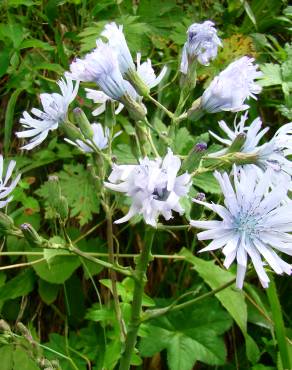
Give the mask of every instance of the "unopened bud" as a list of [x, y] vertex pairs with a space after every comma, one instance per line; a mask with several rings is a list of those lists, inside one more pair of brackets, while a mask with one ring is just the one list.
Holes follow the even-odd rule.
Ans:
[[242, 133], [238, 134], [228, 149], [228, 151], [229, 153], [238, 152], [241, 150], [246, 140], [246, 135], [245, 133]]
[[86, 139], [92, 139], [94, 135], [94, 132], [90, 123], [85, 114], [81, 108], [76, 108], [73, 110], [74, 118], [75, 120], [82, 133]]
[[9, 234], [14, 228], [14, 223], [12, 219], [7, 215], [1, 212], [0, 213], [0, 236], [5, 236]]
[[75, 125], [68, 121], [64, 122], [63, 122], [60, 127], [64, 132], [67, 138], [75, 142], [76, 140], [81, 139], [82, 139], [82, 135], [80, 130]]
[[145, 106], [141, 103], [135, 101], [130, 95], [126, 94], [122, 96], [120, 100], [126, 107], [131, 117], [136, 121], [142, 120], [145, 118], [147, 111]]
[[203, 201], [206, 199], [205, 194], [206, 193], [198, 192], [196, 196], [195, 197], [196, 200]]
[[192, 172], [199, 167], [201, 160], [204, 155], [207, 148], [207, 144], [203, 142], [199, 143], [197, 143], [191, 150], [183, 162], [182, 167], [182, 171], [187, 171]]
[[60, 217], [63, 221], [67, 219], [68, 218], [69, 210], [68, 203], [67, 199], [63, 196], [61, 196], [58, 200], [58, 205], [57, 203], [56, 211], [59, 213]]
[[20, 226], [24, 237], [29, 244], [33, 247], [42, 247], [43, 245], [43, 238], [39, 236], [39, 235], [32, 225], [28, 223], [25, 223]]
[[59, 183], [59, 179], [58, 176], [54, 175], [50, 175], [48, 178], [48, 188], [49, 202], [53, 205], [56, 198], [58, 198], [61, 196], [61, 192]]
[[207, 148], [207, 144], [204, 142], [199, 142], [201, 143], [197, 143], [195, 146], [194, 151], [197, 152], [201, 152], [206, 150]]
[[3, 332], [11, 332], [11, 329], [9, 325], [5, 320], [1, 319], [0, 322], [0, 331]]
[[129, 81], [134, 87], [138, 93], [140, 95], [144, 97], [148, 96], [150, 90], [149, 88], [145, 83], [134, 69], [129, 69], [126, 73], [126, 77]]

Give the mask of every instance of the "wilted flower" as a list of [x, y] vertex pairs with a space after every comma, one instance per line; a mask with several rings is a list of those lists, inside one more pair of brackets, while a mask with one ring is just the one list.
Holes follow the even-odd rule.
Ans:
[[17, 163], [13, 160], [9, 162], [6, 172], [6, 174], [4, 174], [4, 160], [2, 155], [0, 155], [0, 208], [2, 208], [6, 206], [13, 198], [13, 196], [9, 196], [9, 194], [13, 191], [20, 179], [21, 175], [17, 175], [14, 180], [10, 181], [12, 174], [16, 164]]
[[165, 75], [167, 71], [167, 67], [165, 65], [162, 69], [159, 75], [156, 77], [155, 73], [153, 69], [151, 60], [149, 59], [141, 64], [141, 53], [137, 53], [137, 73], [146, 85], [150, 89], [158, 85], [161, 81]]
[[212, 113], [223, 111], [230, 111], [235, 112], [245, 110], [250, 106], [244, 104], [245, 100], [250, 97], [256, 99], [255, 94], [261, 93], [261, 87], [254, 82], [254, 80], [263, 74], [257, 70], [258, 66], [253, 64], [254, 60], [255, 59], [245, 56], [233, 62], [215, 78], [214, 78], [209, 86], [203, 94], [201, 101], [201, 108], [205, 111]]
[[163, 160], [159, 158], [151, 160], [146, 157], [140, 161], [139, 165], [114, 165], [113, 170], [109, 178], [110, 182], [106, 182], [105, 186], [115, 191], [126, 193], [131, 198], [132, 203], [128, 213], [122, 218], [114, 222], [119, 223], [125, 222], [137, 214], [142, 214], [146, 223], [156, 227], [157, 218], [160, 214], [168, 221], [172, 216], [172, 210], [182, 214], [184, 211], [180, 203], [180, 198], [187, 194], [190, 186], [190, 175], [185, 173], [177, 177], [181, 164], [180, 158], [176, 157], [169, 148], [168, 153]]
[[[103, 149], [107, 148], [110, 135], [110, 131], [108, 127], [104, 129], [102, 125], [99, 123], [92, 123], [91, 126], [93, 132], [93, 136], [92, 140], [86, 139], [85, 142], [81, 140], [77, 139], [75, 142], [65, 138], [65, 141], [77, 147], [83, 151], [88, 153], [93, 152], [92, 145], [96, 146], [99, 150], [103, 150]], [[113, 138], [118, 137], [116, 136], [120, 135], [121, 131], [118, 132], [118, 133], [113, 136]], [[89, 145], [85, 144], [87, 142]]]
[[49, 94], [45, 93], [40, 95], [40, 99], [43, 107], [43, 111], [33, 108], [30, 112], [37, 118], [33, 118], [27, 111], [23, 112], [23, 116], [19, 121], [26, 130], [20, 132], [16, 132], [17, 138], [24, 138], [33, 137], [27, 145], [20, 148], [23, 149], [31, 150], [45, 140], [49, 132], [57, 129], [59, 124], [65, 120], [67, 115], [69, 105], [75, 98], [78, 92], [79, 85], [78, 81], [74, 86], [70, 77], [67, 76], [56, 83], [60, 86], [61, 94], [55, 93]]
[[188, 37], [187, 42], [184, 44], [180, 69], [182, 73], [187, 74], [189, 63], [193, 63], [196, 59], [201, 64], [206, 66], [209, 65], [210, 61], [215, 59], [218, 51], [218, 47], [223, 45], [222, 44], [220, 39], [217, 35], [217, 31], [214, 27], [214, 23], [211, 21], [206, 21], [200, 24], [195, 23], [190, 26], [187, 31]]
[[234, 186], [226, 173], [215, 172], [215, 176], [222, 190], [225, 199], [224, 206], [202, 202], [195, 200], [194, 201], [205, 206], [220, 216], [223, 221], [191, 221], [192, 226], [207, 230], [197, 234], [198, 240], [206, 240], [213, 239], [211, 243], [200, 251], [212, 251], [223, 247], [222, 251], [225, 256], [224, 266], [228, 268], [236, 258], [237, 262], [237, 287], [242, 288], [249, 256], [264, 288], [268, 287], [269, 279], [265, 271], [261, 255], [277, 274], [286, 273], [291, 275], [291, 265], [283, 261], [272, 248], [292, 256], [292, 236], [288, 233], [292, 233], [292, 213], [291, 200], [288, 204], [280, 205], [287, 194], [285, 187], [279, 186], [269, 190], [270, 174], [268, 170], [260, 179], [256, 176], [247, 175], [244, 170], [237, 171], [234, 166]]
[[118, 25], [113, 22], [112, 23], [106, 24], [104, 29], [101, 35], [105, 37], [108, 41], [108, 46], [116, 52], [119, 65], [122, 74], [128, 73], [126, 72], [130, 70], [135, 70], [135, 66], [130, 52], [123, 32], [123, 25]]
[[250, 154], [254, 154], [254, 163], [244, 165], [245, 171], [251, 170], [254, 174], [261, 176], [263, 172], [270, 168], [272, 169], [271, 174], [271, 183], [276, 184], [276, 185], [280, 182], [285, 186], [291, 189], [292, 163], [286, 157], [292, 154], [292, 122], [281, 127], [270, 141], [262, 145], [258, 145], [261, 139], [270, 128], [261, 129], [262, 125], [262, 120], [258, 117], [248, 126], [244, 126], [248, 118], [248, 113], [246, 112], [240, 119], [238, 123], [234, 122], [234, 130], [230, 129], [227, 125], [225, 121], [220, 121], [219, 126], [227, 136], [227, 138], [223, 138], [210, 131], [210, 134], [227, 147], [227, 148], [211, 154], [208, 157], [218, 157], [226, 154], [233, 145], [239, 136], [239, 135], [243, 135], [243, 145], [237, 150], [243, 153]]

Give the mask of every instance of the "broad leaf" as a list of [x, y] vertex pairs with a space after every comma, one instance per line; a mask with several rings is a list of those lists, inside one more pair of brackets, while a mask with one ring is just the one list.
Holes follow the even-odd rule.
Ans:
[[199, 303], [190, 308], [175, 312], [154, 320], [145, 325], [148, 335], [141, 339], [140, 348], [141, 355], [145, 357], [152, 356], [163, 349], [167, 349], [167, 359], [170, 370], [191, 370], [196, 362], [200, 361], [210, 365], [224, 365], [226, 358], [226, 350], [223, 338], [220, 335], [230, 328], [232, 322], [229, 315], [221, 308], [218, 302], [212, 298]]
[[[247, 332], [247, 307], [245, 301], [243, 292], [239, 290], [235, 290], [234, 287], [229, 287], [217, 293], [216, 296], [235, 321], [241, 330], [246, 340], [246, 345], [247, 355], [250, 361], [256, 362], [259, 356], [259, 349], [254, 341]], [[224, 270], [216, 266], [213, 261], [205, 261], [202, 259], [195, 257], [191, 252], [184, 248], [180, 254], [186, 257], [186, 260], [191, 263], [200, 276], [212, 289], [216, 289], [233, 279], [234, 275], [230, 272]]]

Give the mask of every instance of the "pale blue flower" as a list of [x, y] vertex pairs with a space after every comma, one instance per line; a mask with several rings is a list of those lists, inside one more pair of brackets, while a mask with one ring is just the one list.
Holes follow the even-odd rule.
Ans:
[[19, 120], [25, 130], [20, 132], [16, 132], [17, 138], [27, 138], [32, 137], [28, 144], [24, 145], [21, 149], [31, 150], [45, 140], [49, 132], [57, 129], [60, 123], [62, 123], [66, 118], [69, 105], [75, 98], [78, 92], [79, 85], [78, 81], [74, 87], [72, 80], [69, 76], [65, 76], [65, 78], [57, 82], [62, 94], [55, 93], [49, 94], [45, 93], [40, 95], [40, 99], [43, 107], [43, 111], [33, 108], [30, 112], [37, 118], [33, 118], [27, 111], [23, 112], [23, 117]]
[[130, 70], [135, 70], [135, 66], [130, 52], [123, 32], [123, 25], [118, 25], [113, 22], [105, 25], [103, 32], [100, 34], [108, 40], [108, 44], [112, 50], [114, 50], [117, 56], [118, 61], [120, 70], [123, 75]]
[[259, 78], [263, 74], [258, 70], [258, 66], [253, 64], [254, 60], [255, 59], [245, 56], [233, 62], [215, 78], [212, 81], [209, 86], [202, 95], [201, 103], [201, 107], [205, 112], [214, 113], [221, 111], [228, 111], [235, 112], [245, 110], [250, 107], [245, 102], [246, 99], [250, 97], [256, 99], [256, 94], [261, 93], [261, 87], [255, 83], [255, 79]]
[[212, 21], [206, 21], [200, 24], [196, 23], [192, 24], [187, 30], [188, 38], [186, 43], [184, 44], [180, 69], [182, 73], [187, 74], [189, 63], [196, 60], [201, 64], [206, 66], [209, 65], [210, 61], [216, 58], [219, 46], [222, 46], [222, 43], [220, 39], [217, 35], [217, 31]]
[[4, 208], [13, 198], [13, 196], [9, 196], [12, 191], [13, 191], [20, 179], [20, 174], [16, 176], [14, 180], [11, 180], [11, 177], [16, 164], [15, 160], [10, 161], [7, 168], [6, 173], [4, 173], [4, 160], [2, 155], [0, 155], [0, 208]]
[[181, 164], [180, 159], [169, 149], [167, 154], [164, 159], [158, 158], [151, 160], [148, 158], [141, 159], [139, 165], [114, 165], [113, 170], [109, 178], [109, 182], [105, 182], [105, 186], [113, 191], [122, 192], [131, 198], [132, 203], [128, 213], [123, 217], [114, 223], [120, 223], [125, 222], [137, 214], [143, 215], [145, 222], [155, 227], [157, 222], [157, 219], [160, 214], [168, 221], [172, 216], [172, 211], [178, 212], [179, 214], [183, 214], [184, 210], [180, 204], [180, 198], [187, 195], [190, 185], [190, 175], [185, 173], [177, 177]]
[[262, 122], [260, 118], [256, 118], [248, 127], [246, 124], [248, 117], [247, 111], [240, 119], [238, 123], [234, 120], [234, 128], [230, 129], [224, 120], [220, 121], [219, 126], [226, 135], [226, 138], [222, 138], [211, 131], [210, 134], [227, 147], [217, 152], [210, 154], [209, 157], [219, 157], [226, 154], [229, 148], [240, 133], [245, 135], [244, 143], [239, 152], [255, 155], [255, 162], [252, 164], [244, 164], [245, 172], [250, 171], [260, 177], [269, 167], [271, 170], [271, 184], [274, 185], [281, 183], [289, 189], [292, 189], [291, 177], [292, 175], [292, 163], [288, 158], [292, 153], [292, 123], [285, 124], [280, 128], [269, 142], [259, 145], [260, 140], [264, 137], [269, 128], [262, 129]]
[[236, 284], [238, 288], [242, 288], [249, 256], [264, 288], [268, 287], [269, 279], [264, 267], [263, 258], [277, 274], [291, 274], [291, 265], [281, 259], [274, 249], [292, 256], [292, 233], [292, 202], [281, 204], [287, 195], [287, 189], [280, 185], [270, 190], [270, 171], [265, 172], [260, 178], [246, 173], [242, 168], [240, 172], [234, 166], [234, 186], [231, 182], [227, 173], [215, 172], [215, 176], [220, 186], [224, 196], [224, 206], [212, 203], [207, 203], [194, 200], [195, 202], [203, 205], [219, 215], [222, 220], [200, 221], [190, 221], [192, 226], [207, 230], [197, 234], [198, 240], [208, 240], [213, 239], [211, 243], [199, 252], [210, 251], [222, 248], [222, 252], [225, 256], [224, 265], [227, 269], [237, 259], [237, 277]]
[[129, 91], [129, 86], [123, 78], [119, 68], [117, 57], [114, 51], [110, 47], [109, 45], [98, 40], [96, 49], [89, 53], [82, 59], [77, 59], [70, 64], [70, 77], [73, 79], [83, 81], [95, 82], [106, 95], [112, 99], [118, 100]]
[[150, 89], [158, 85], [164, 77], [167, 71], [167, 67], [165, 65], [162, 69], [158, 76], [157, 77], [152, 66], [152, 61], [148, 58], [146, 62], [141, 63], [141, 53], [137, 53], [137, 73], [142, 80], [149, 89]]

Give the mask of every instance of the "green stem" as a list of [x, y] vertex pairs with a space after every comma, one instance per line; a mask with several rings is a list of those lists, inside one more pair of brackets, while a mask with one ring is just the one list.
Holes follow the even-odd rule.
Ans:
[[122, 274], [126, 276], [133, 277], [133, 276], [132, 272], [128, 269], [124, 267], [116, 265], [113, 264], [99, 259], [91, 256], [90, 254], [86, 253], [83, 252], [76, 248], [72, 245], [69, 246], [69, 251], [82, 257], [88, 260], [98, 264], [106, 268], [111, 269]]
[[172, 119], [174, 116], [175, 115], [171, 112], [164, 106], [158, 101], [149, 95], [146, 97], [158, 107], [165, 112], [168, 116], [168, 117]]
[[201, 295], [200, 296], [186, 302], [184, 302], [180, 304], [174, 304], [178, 301], [177, 300], [167, 307], [156, 309], [146, 311], [141, 321], [144, 322], [161, 316], [166, 314], [166, 313], [184, 309], [185, 308], [195, 304], [196, 303], [202, 300], [210, 297], [225, 289], [234, 283], [236, 279], [235, 278], [217, 288], [211, 291]]
[[281, 358], [283, 370], [289, 370], [292, 368], [289, 355], [287, 343], [286, 338], [285, 328], [283, 319], [281, 307], [276, 287], [273, 276], [270, 274], [270, 281], [269, 286], [267, 289], [267, 295], [271, 309], [275, 332], [277, 340]]
[[145, 285], [147, 281], [146, 272], [149, 262], [151, 258], [151, 250], [153, 242], [154, 236], [154, 229], [146, 229], [145, 236], [146, 234], [145, 242], [142, 250], [137, 260], [136, 268], [134, 272], [136, 278], [135, 281], [131, 311], [131, 316], [129, 324], [128, 329], [125, 346], [125, 349], [122, 355], [119, 370], [128, 370], [130, 367], [131, 360], [133, 352], [134, 351], [137, 339], [137, 335], [141, 320], [142, 300]]

